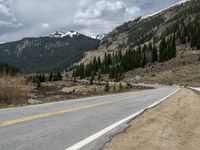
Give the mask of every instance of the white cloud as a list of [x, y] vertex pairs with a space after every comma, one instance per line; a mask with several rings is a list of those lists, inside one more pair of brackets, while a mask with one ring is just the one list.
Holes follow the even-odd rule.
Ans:
[[46, 23], [43, 23], [42, 26], [44, 28], [50, 28], [50, 25]]
[[91, 35], [92, 34], [106, 33], [110, 31], [115, 27], [122, 24], [126, 21], [134, 19], [136, 17], [149, 14], [164, 8], [180, 0], [169, 0], [165, 1], [161, 0], [152, 0], [154, 1], [146, 0], [0, 0], [0, 41], [4, 41], [17, 40], [29, 36], [41, 36], [46, 35], [53, 32], [57, 30], [64, 30], [62, 31], [72, 30]]
[[[87, 27], [93, 29], [96, 27], [98, 31], [103, 32], [107, 32], [118, 25], [128, 20], [133, 19], [138, 11], [140, 11], [140, 8], [135, 6], [127, 6], [127, 4], [121, 0], [116, 1], [110, 0], [103, 1], [86, 0], [88, 1], [83, 0], [78, 4], [80, 5], [80, 9], [79, 10], [75, 15], [75, 17], [74, 24], [85, 25], [89, 26]], [[100, 27], [100, 30], [98, 30], [99, 29]]]

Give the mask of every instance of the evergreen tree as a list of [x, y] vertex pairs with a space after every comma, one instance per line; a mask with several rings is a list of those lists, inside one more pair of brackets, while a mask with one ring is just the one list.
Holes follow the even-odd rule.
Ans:
[[62, 80], [63, 77], [62, 76], [61, 72], [57, 72], [57, 79], [58, 81]]
[[163, 38], [160, 43], [159, 47], [160, 47], [159, 57], [159, 61], [162, 62], [166, 60], [166, 59], [167, 45], [166, 40], [167, 39]]
[[101, 68], [102, 63], [101, 62], [100, 56], [99, 56], [97, 61], [98, 69]]
[[99, 82], [100, 85], [101, 75], [101, 70], [99, 70], [97, 75], [97, 79]]
[[95, 76], [93, 71], [90, 78], [90, 85], [93, 85], [93, 83], [95, 79]]
[[53, 79], [53, 75], [54, 74], [50, 73], [49, 77], [49, 81], [50, 83]]
[[158, 51], [156, 47], [154, 45], [153, 50], [153, 56], [152, 60], [153, 62], [157, 62], [158, 60]]

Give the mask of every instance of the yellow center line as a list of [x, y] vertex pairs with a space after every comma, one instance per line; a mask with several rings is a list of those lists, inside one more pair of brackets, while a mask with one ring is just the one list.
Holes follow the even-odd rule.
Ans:
[[64, 110], [53, 112], [46, 113], [32, 116], [22, 118], [8, 121], [2, 122], [0, 122], [0, 127], [11, 125], [25, 122], [38, 119], [45, 118], [47, 117], [59, 115], [70, 112], [73, 112], [85, 109], [92, 108], [99, 106], [109, 104], [114, 102], [103, 102], [105, 103], [100, 103], [88, 105], [82, 106], [75, 108]]
[[[18, 119], [2, 122], [0, 122], [0, 127], [16, 124], [25, 122], [34, 120], [48, 117], [53, 116], [60, 115], [65, 113], [78, 111], [80, 110], [92, 108], [103, 105], [115, 103], [113, 102], [123, 101], [121, 100], [114, 100], [116, 101], [111, 101], [99, 103], [87, 105], [82, 106], [70, 109], [63, 110], [59, 111], [46, 113], [42, 114], [36, 115], [31, 116]], [[127, 99], [123, 99], [123, 100], [130, 99], [130, 98], [125, 98]], [[134, 97], [130, 97], [132, 98]]]
[[62, 110], [54, 112], [52, 112], [41, 114], [30, 116], [26, 117], [13, 120], [6, 121], [4, 122], [0, 122], [0, 127], [4, 127], [5, 126], [17, 124], [30, 121], [38, 119], [40, 119], [52, 116], [60, 115], [66, 113], [73, 112], [85, 109], [93, 108], [99, 106], [105, 105], [107, 104], [111, 104], [117, 102], [131, 99], [135, 97], [138, 97], [136, 96], [130, 96], [132, 97], [124, 98], [123, 98], [119, 100], [115, 100], [99, 103], [87, 105], [82, 106], [70, 109]]

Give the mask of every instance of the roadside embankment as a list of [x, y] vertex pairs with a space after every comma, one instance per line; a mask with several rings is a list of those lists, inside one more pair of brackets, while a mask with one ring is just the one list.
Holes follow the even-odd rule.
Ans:
[[130, 128], [127, 129], [126, 132], [115, 136], [112, 139], [109, 143], [105, 145], [104, 149], [107, 150], [166, 150], [170, 149], [171, 150], [189, 150], [187, 149], [195, 150], [199, 150], [200, 144], [200, 125], [199, 127], [200, 121], [200, 95], [193, 91], [188, 89], [180, 89], [182, 90], [162, 103], [157, 107], [149, 110], [139, 117], [130, 123]]

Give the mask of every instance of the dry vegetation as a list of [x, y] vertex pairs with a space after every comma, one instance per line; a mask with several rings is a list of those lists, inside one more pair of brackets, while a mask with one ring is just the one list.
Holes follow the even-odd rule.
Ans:
[[25, 103], [27, 100], [29, 92], [31, 89], [31, 84], [26, 82], [26, 79], [22, 76], [21, 75], [15, 76], [5, 75], [5, 74], [0, 76], [0, 104], [18, 104]]
[[108, 91], [105, 91], [105, 85], [101, 85], [95, 84], [92, 85], [80, 83], [76, 82], [76, 83], [68, 81], [57, 81], [55, 82], [50, 82], [42, 83], [41, 86], [42, 87], [36, 88], [30, 92], [31, 97], [30, 95], [31, 100], [36, 100], [36, 103], [41, 102], [39, 103], [52, 102], [62, 100], [74, 99], [79, 98], [94, 96], [108, 94], [123, 92], [130, 91], [134, 91], [139, 89], [133, 88], [126, 87], [128, 86], [123, 84], [121, 88], [119, 85], [120, 84], [112, 85], [110, 83]]

